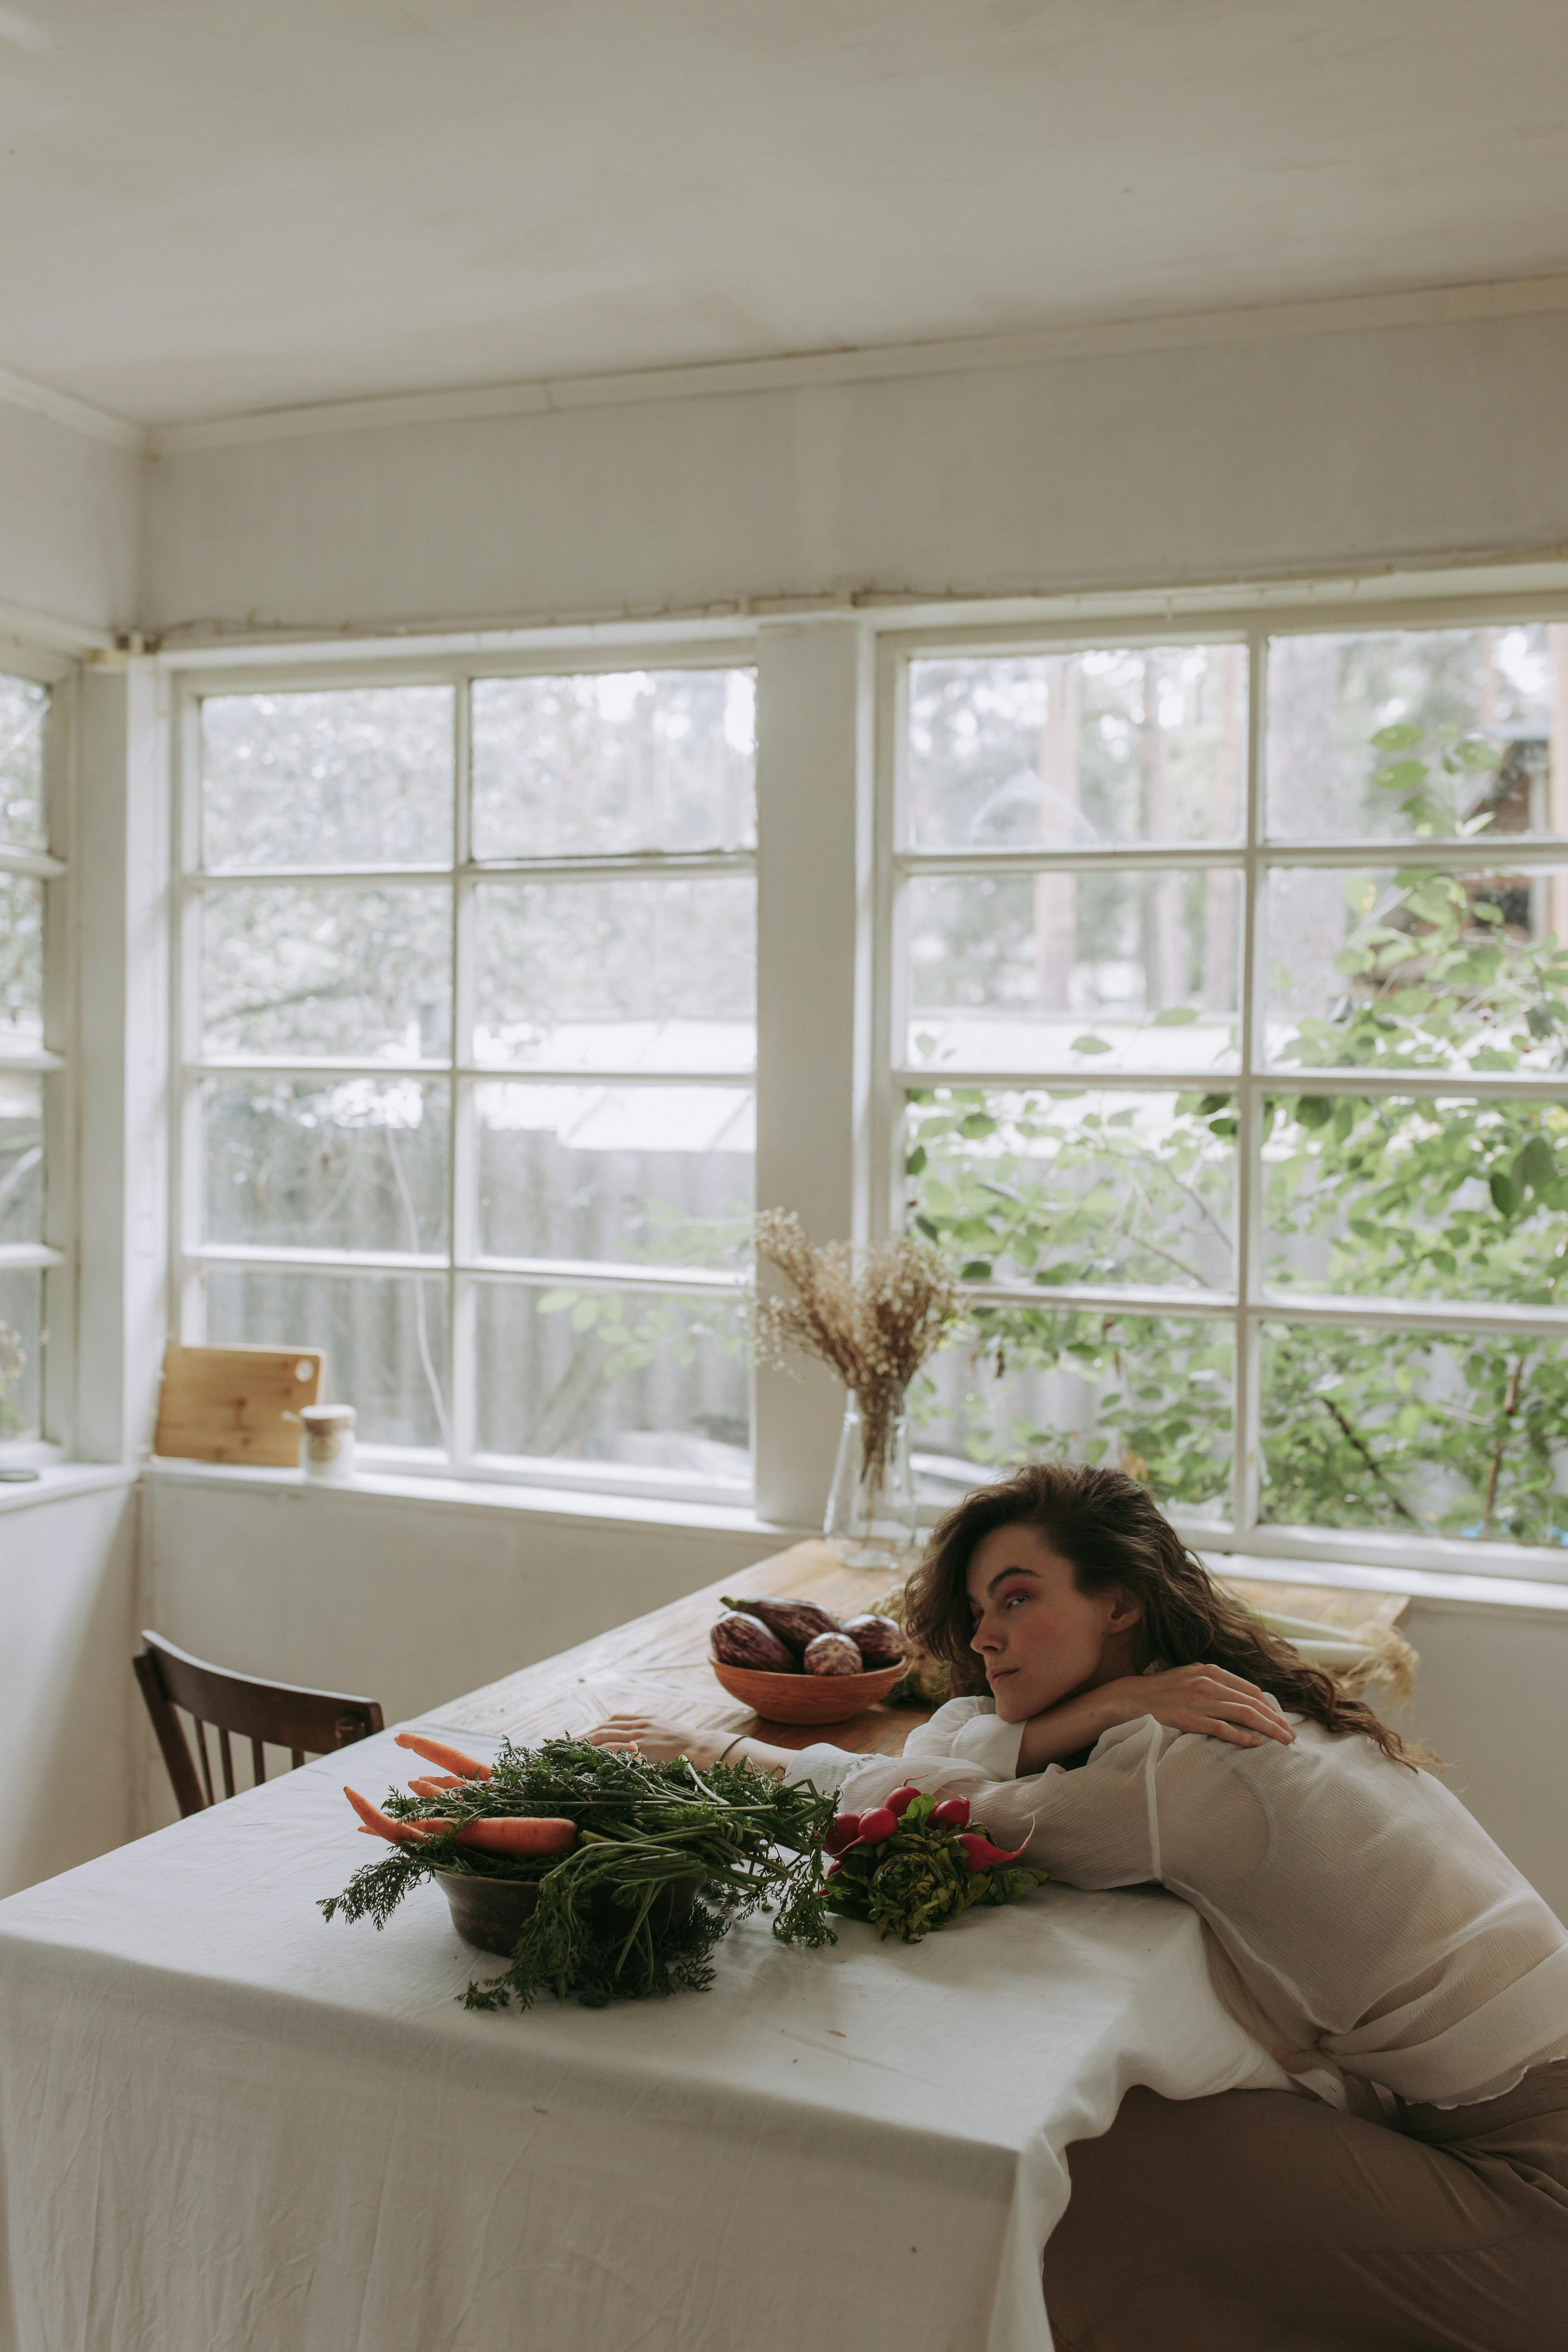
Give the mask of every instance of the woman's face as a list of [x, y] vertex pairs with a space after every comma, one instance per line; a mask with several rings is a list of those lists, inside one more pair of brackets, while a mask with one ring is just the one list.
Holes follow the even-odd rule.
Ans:
[[1069, 1563], [1054, 1551], [1037, 1530], [1025, 1525], [995, 1528], [978, 1542], [969, 1565], [967, 1590], [973, 1619], [973, 1646], [983, 1659], [998, 1717], [1008, 1723], [1026, 1720], [1084, 1689], [1132, 1672], [1139, 1610], [1118, 1587], [1091, 1595], [1079, 1590]]

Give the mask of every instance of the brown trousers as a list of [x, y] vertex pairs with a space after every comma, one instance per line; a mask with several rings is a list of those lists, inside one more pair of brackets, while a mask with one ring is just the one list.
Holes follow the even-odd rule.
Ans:
[[1071, 2200], [1044, 2253], [1044, 2292], [1058, 2352], [1568, 2352], [1568, 2061], [1537, 2067], [1510, 2095], [1465, 2109], [1401, 2106], [1398, 2127], [1361, 2120], [1294, 2093], [1238, 2091], [1178, 2103], [1140, 2087], [1128, 2093], [1108, 2134], [1070, 2147]]

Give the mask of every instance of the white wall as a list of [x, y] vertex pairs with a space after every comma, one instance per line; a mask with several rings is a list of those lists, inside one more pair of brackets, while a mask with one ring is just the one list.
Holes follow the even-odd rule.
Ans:
[[1568, 1612], [1477, 1611], [1449, 1601], [1417, 1600], [1404, 1628], [1421, 1658], [1413, 1727], [1444, 1759], [1444, 1779], [1568, 1925]]
[[0, 602], [92, 629], [114, 631], [132, 625], [136, 610], [142, 459], [135, 450], [109, 443], [0, 401]]
[[977, 594], [1287, 573], [1471, 551], [1546, 549], [1568, 539], [1568, 317], [1550, 316], [1389, 328], [1074, 358], [978, 372], [359, 430], [165, 452], [153, 468], [142, 589], [143, 620], [155, 628], [296, 628], [646, 612], [850, 592]]
[[0, 1510], [0, 1624], [5, 1628], [5, 1675], [0, 1707], [0, 1896], [122, 1844], [136, 1830], [132, 1766], [133, 1710], [140, 1707], [130, 1666], [136, 1562], [135, 1489], [124, 1485]]

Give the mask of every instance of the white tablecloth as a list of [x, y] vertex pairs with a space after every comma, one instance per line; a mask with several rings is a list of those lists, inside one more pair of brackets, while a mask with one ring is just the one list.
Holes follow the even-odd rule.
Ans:
[[0, 2121], [13, 2352], [1048, 2352], [1039, 2251], [1068, 2200], [1067, 2145], [1105, 2130], [1132, 2084], [1180, 2097], [1285, 2079], [1219, 2006], [1205, 1975], [1195, 1914], [1155, 1889], [1096, 1895], [1053, 1887], [904, 1948], [845, 1922], [836, 1948], [781, 1948], [762, 1920], [735, 1928], [720, 1947], [712, 1991], [595, 2012], [547, 2000], [527, 2015], [467, 2013], [454, 1997], [492, 1964], [458, 1942], [439, 1890], [422, 1886], [385, 1929], [323, 1923], [315, 1908], [368, 1854], [340, 1790], [345, 1779], [376, 1796], [413, 1767], [384, 1736], [0, 1904]]

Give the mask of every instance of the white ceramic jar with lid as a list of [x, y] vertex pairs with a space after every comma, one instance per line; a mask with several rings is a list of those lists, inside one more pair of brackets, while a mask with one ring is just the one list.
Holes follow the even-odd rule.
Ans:
[[353, 1479], [356, 1412], [353, 1405], [318, 1404], [302, 1407], [301, 1466], [308, 1479], [330, 1483], [344, 1483]]

